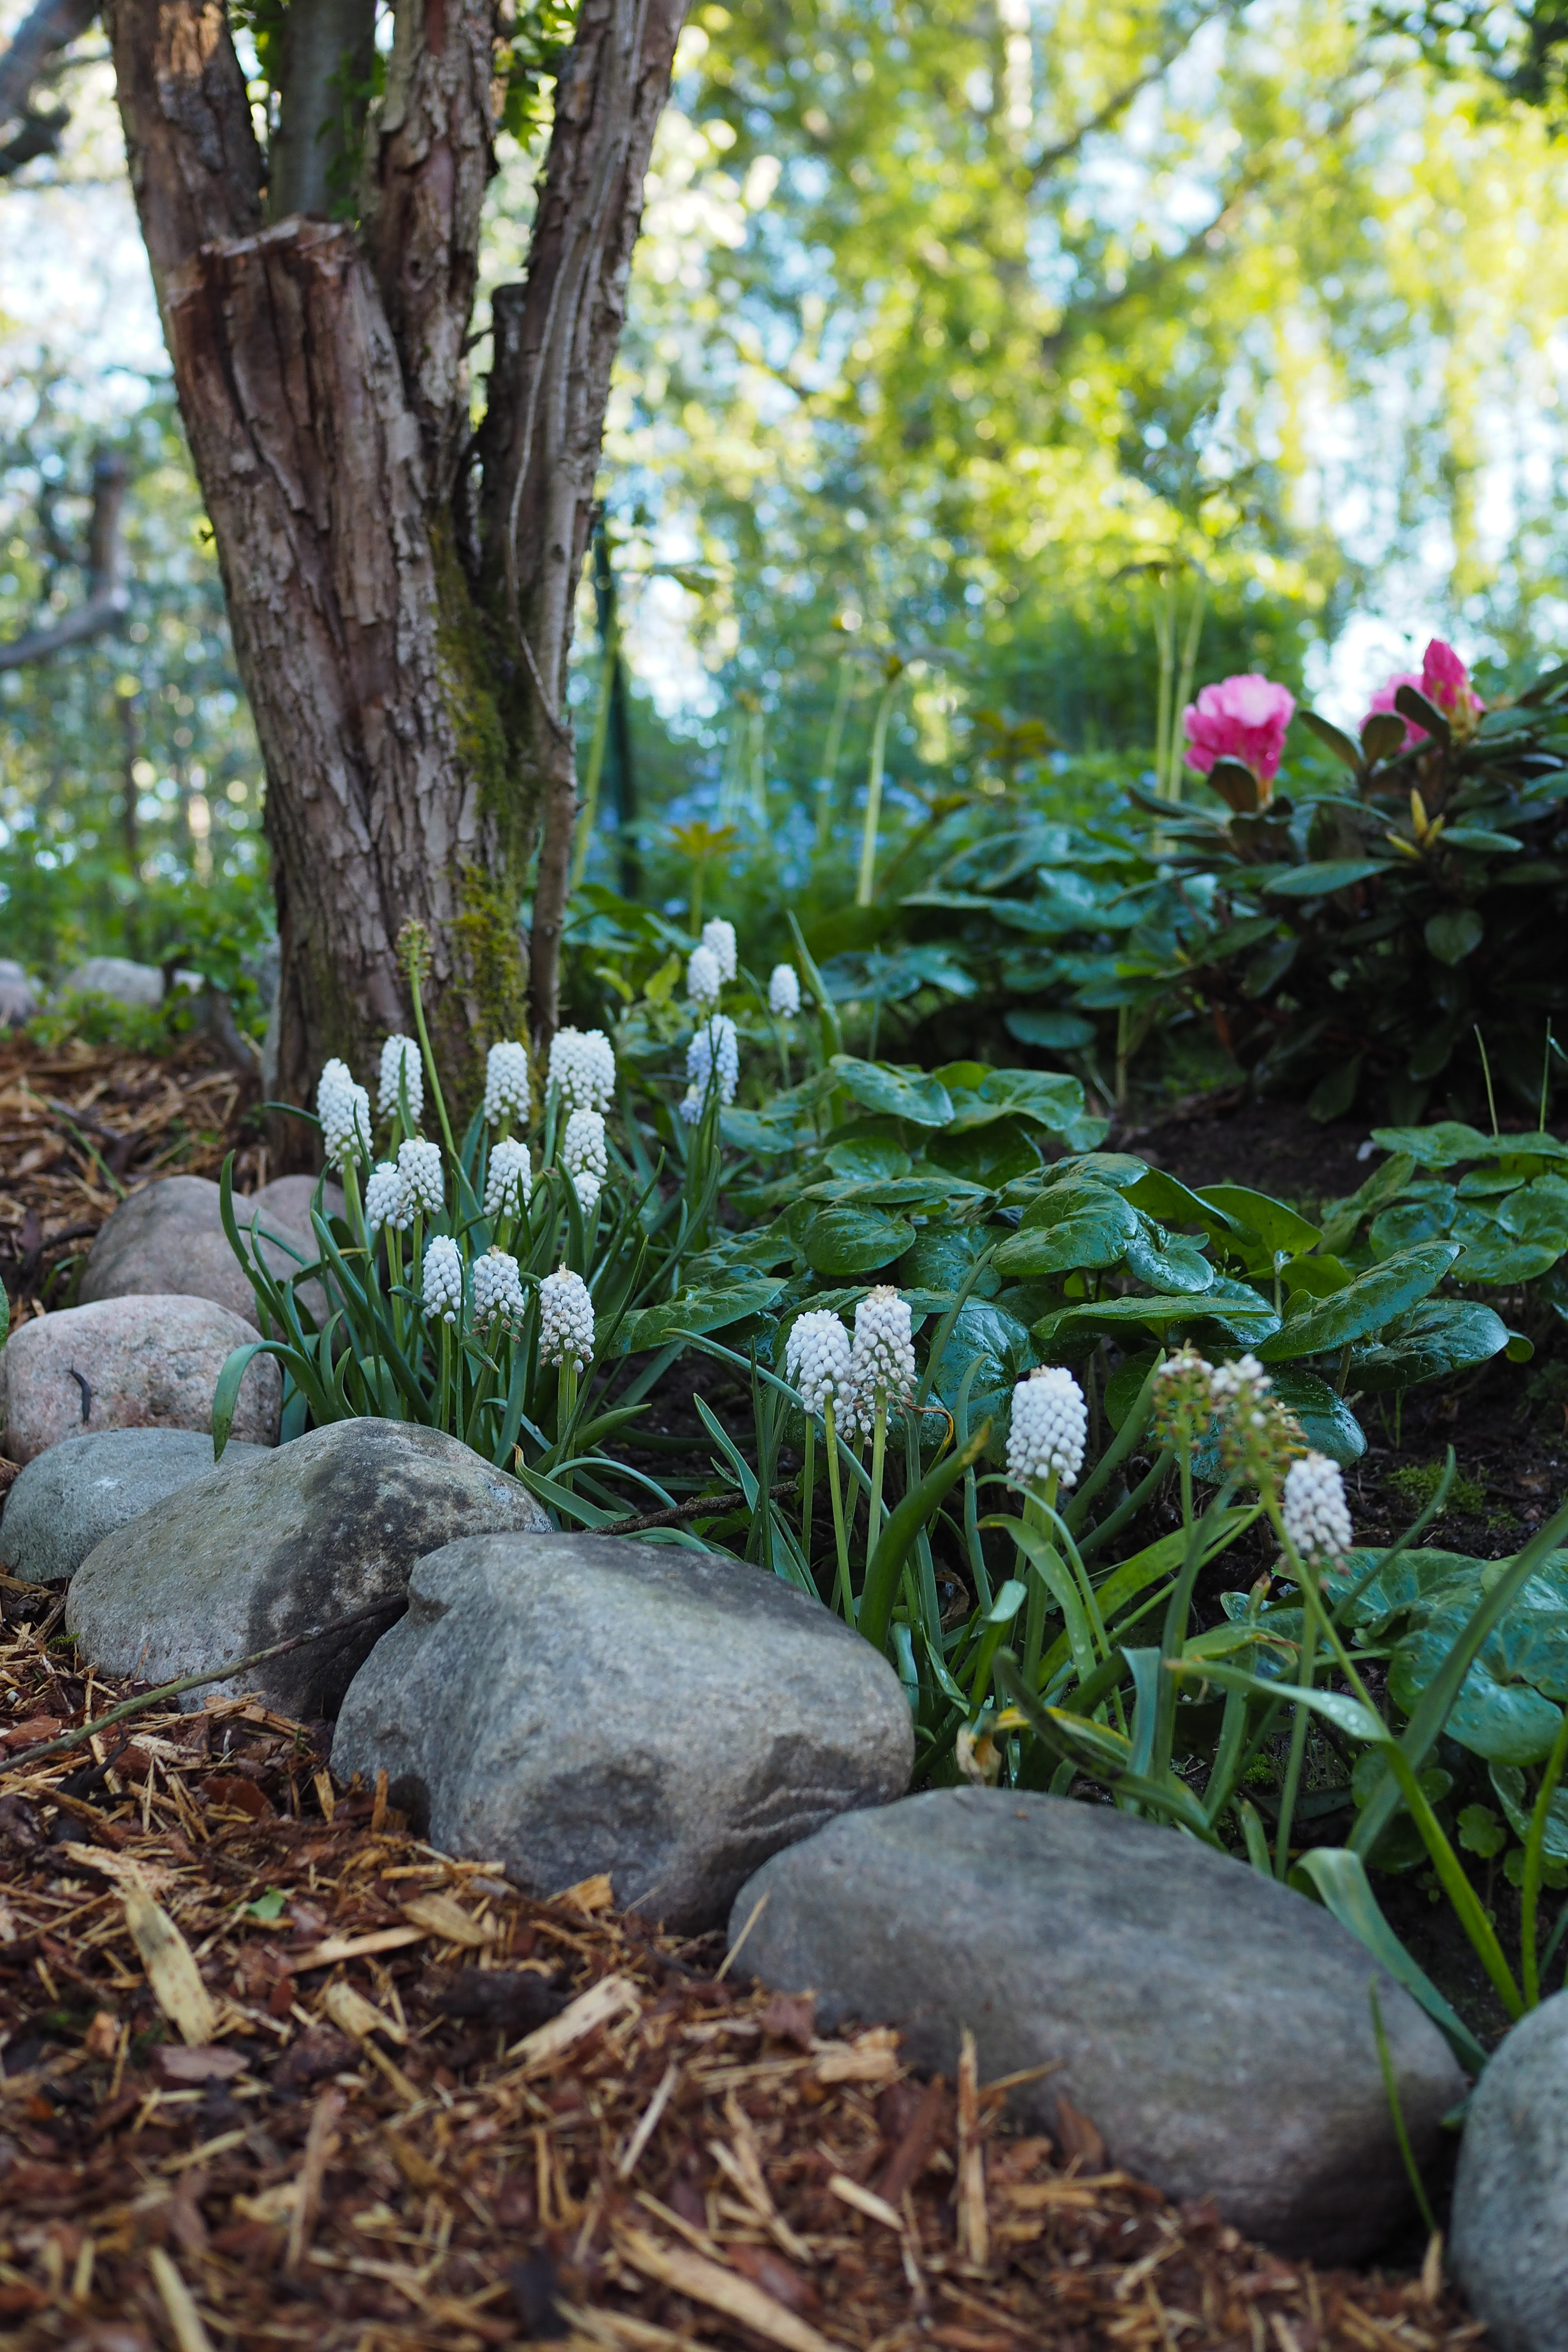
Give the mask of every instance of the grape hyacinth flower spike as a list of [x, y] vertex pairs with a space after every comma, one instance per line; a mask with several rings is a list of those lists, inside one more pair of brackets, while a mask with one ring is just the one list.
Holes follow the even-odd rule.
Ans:
[[1052, 1503], [1057, 1486], [1075, 1484], [1083, 1464], [1088, 1428], [1087, 1407], [1083, 1391], [1071, 1372], [1062, 1367], [1042, 1367], [1015, 1386], [1006, 1454], [1008, 1483], [1026, 1489], [1045, 1487]]
[[401, 1227], [411, 1223], [415, 1215], [438, 1216], [444, 1208], [444, 1173], [440, 1146], [432, 1141], [416, 1138], [405, 1139], [399, 1147], [397, 1167], [404, 1189], [403, 1213], [397, 1220]]
[[868, 1561], [875, 1549], [882, 1525], [882, 1487], [889, 1410], [903, 1408], [912, 1393], [916, 1373], [910, 1306], [892, 1286], [879, 1285], [857, 1306], [851, 1360], [854, 1422], [860, 1432], [869, 1431], [872, 1440], [871, 1487], [868, 1521]]
[[806, 1415], [802, 1486], [802, 1551], [810, 1558], [814, 1492], [816, 1414], [823, 1415], [838, 1571], [834, 1602], [849, 1623], [855, 1622], [849, 1574], [847, 1528], [837, 1456], [837, 1416], [843, 1412], [847, 1434], [853, 1434], [856, 1414], [851, 1339], [838, 1317], [829, 1310], [817, 1308], [801, 1315], [792, 1327], [785, 1346], [784, 1378], [796, 1388]]
[[596, 1111], [578, 1109], [570, 1114], [561, 1149], [561, 1162], [572, 1182], [585, 1213], [595, 1208], [609, 1169], [604, 1116]]
[[558, 1031], [552, 1043], [549, 1067], [549, 1084], [558, 1088], [562, 1104], [568, 1112], [574, 1108], [607, 1109], [615, 1096], [616, 1075], [615, 1052], [604, 1032], [598, 1029], [582, 1031], [568, 1027]]
[[734, 1022], [727, 1015], [716, 1014], [700, 1027], [689, 1044], [687, 1061], [689, 1089], [680, 1105], [681, 1117], [693, 1125], [700, 1116], [711, 1083], [716, 1083], [721, 1103], [727, 1107], [734, 1101], [739, 1077], [739, 1038]]
[[592, 1358], [595, 1336], [595, 1316], [592, 1298], [581, 1276], [563, 1265], [555, 1273], [544, 1276], [539, 1285], [541, 1355], [543, 1362], [579, 1372]]
[[768, 1000], [770, 1012], [777, 1018], [789, 1019], [799, 1014], [801, 1000], [798, 976], [791, 964], [782, 962], [774, 967], [770, 977]]
[[700, 939], [701, 947], [714, 957], [721, 983], [734, 982], [738, 971], [738, 945], [733, 925], [722, 919], [711, 919], [703, 925]]
[[514, 1337], [521, 1328], [527, 1305], [521, 1284], [519, 1265], [516, 1257], [493, 1246], [487, 1252], [475, 1257], [473, 1267], [475, 1324], [487, 1328], [493, 1323]]
[[721, 976], [718, 959], [704, 944], [691, 950], [687, 967], [687, 985], [688, 994], [694, 1010], [700, 1017], [715, 1012], [719, 1003], [721, 986]]
[[516, 1218], [528, 1207], [531, 1192], [531, 1170], [528, 1148], [515, 1139], [506, 1138], [496, 1143], [489, 1153], [483, 1205], [485, 1217], [492, 1223], [503, 1216]]
[[463, 1300], [463, 1263], [457, 1243], [447, 1235], [433, 1237], [425, 1251], [423, 1272], [423, 1305], [426, 1315], [451, 1326], [460, 1320]]
[[424, 1076], [419, 1046], [416, 1039], [395, 1033], [385, 1039], [381, 1052], [377, 1105], [378, 1117], [386, 1121], [400, 1117], [402, 1095], [406, 1097], [410, 1124], [417, 1127], [424, 1109]]
[[1286, 1535], [1300, 1559], [1332, 1565], [1342, 1560], [1353, 1545], [1353, 1530], [1340, 1467], [1331, 1459], [1313, 1451], [1293, 1461], [1285, 1476], [1281, 1502], [1281, 1517]]
[[513, 1121], [526, 1128], [531, 1114], [531, 1094], [527, 1047], [517, 1040], [504, 1040], [491, 1045], [488, 1052], [483, 1115], [488, 1124], [496, 1128]]
[[366, 1181], [364, 1196], [364, 1213], [367, 1228], [373, 1232], [384, 1225], [396, 1225], [403, 1203], [403, 1180], [395, 1161], [383, 1161], [376, 1164]]
[[317, 1107], [328, 1163], [345, 1172], [353, 1163], [369, 1160], [370, 1104], [368, 1090], [354, 1082], [346, 1065], [335, 1058], [325, 1065], [318, 1086]]

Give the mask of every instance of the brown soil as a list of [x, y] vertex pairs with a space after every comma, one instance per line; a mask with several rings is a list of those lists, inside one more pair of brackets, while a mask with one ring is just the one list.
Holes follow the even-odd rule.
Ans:
[[554, 2337], [585, 2352], [774, 2345], [792, 2352], [1096, 2352], [1310, 2347], [1316, 2352], [1453, 2352], [1482, 2339], [1432, 2263], [1409, 2280], [1317, 2271], [1249, 2245], [1205, 2208], [1181, 2209], [1107, 2163], [1089, 2119], [1064, 2118], [1060, 2146], [1008, 2131], [1001, 2092], [912, 2079], [893, 2032], [817, 2033], [810, 1998], [771, 1997], [722, 1980], [718, 1940], [679, 1941], [608, 1908], [608, 1881], [592, 1880], [547, 1904], [524, 1900], [481, 1863], [453, 1863], [409, 1834], [379, 1790], [342, 1790], [321, 1760], [321, 1727], [294, 1725], [241, 1699], [184, 1716], [156, 1706], [68, 1754], [35, 1759], [28, 1743], [107, 1714], [122, 1688], [82, 1677], [30, 1617], [49, 1600], [6, 1581], [0, 1677], [12, 1761], [0, 1781], [0, 2317], [15, 2352], [153, 2352], [155, 2346], [466, 2352]]

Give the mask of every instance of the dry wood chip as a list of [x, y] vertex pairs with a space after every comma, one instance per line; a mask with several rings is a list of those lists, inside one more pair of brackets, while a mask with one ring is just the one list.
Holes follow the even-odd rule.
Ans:
[[617, 2250], [635, 2270], [751, 2328], [787, 2352], [843, 2352], [835, 2343], [749, 2281], [696, 2253], [661, 2244], [642, 2231], [624, 2227], [615, 2231]]
[[331, 1937], [300, 1955], [291, 1957], [290, 1968], [297, 1975], [358, 1958], [392, 1952], [427, 1939], [432, 1931], [426, 1927], [391, 1927], [355, 1937]]
[[326, 1987], [321, 2004], [331, 2022], [358, 2041], [374, 2032], [381, 2032], [401, 2047], [408, 2042], [407, 2028], [376, 2006], [344, 1980], [336, 1979]]
[[814, 2042], [816, 2078], [825, 2084], [888, 2082], [900, 2070], [899, 2036], [893, 2029], [877, 2028], [861, 2034], [851, 2043]]
[[212, 2342], [189, 2290], [174, 2262], [163, 2249], [153, 2246], [148, 2254], [148, 2264], [166, 2311], [179, 2352], [214, 2352]]
[[449, 1897], [437, 1892], [411, 1897], [401, 1906], [405, 1918], [429, 1935], [452, 1944], [478, 1949], [496, 1938], [493, 1927], [481, 1924]]
[[613, 1974], [600, 1979], [548, 2022], [523, 2038], [507, 2054], [523, 2061], [526, 2073], [542, 2072], [569, 2049], [621, 2013], [640, 2008], [640, 1996], [629, 1978]]
[[901, 2235], [905, 2226], [903, 2216], [882, 2198], [841, 2173], [834, 2173], [828, 2179], [828, 2189], [842, 2201], [868, 2218]]
[[190, 2047], [203, 2047], [214, 2042], [218, 2027], [217, 2012], [205, 1987], [188, 1944], [169, 1915], [159, 1906], [139, 1875], [123, 1885], [121, 1891], [127, 1927], [141, 1958], [150, 1987], [161, 2009]]

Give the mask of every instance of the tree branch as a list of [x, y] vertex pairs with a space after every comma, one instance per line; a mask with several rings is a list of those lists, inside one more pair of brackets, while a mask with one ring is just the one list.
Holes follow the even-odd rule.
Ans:
[[122, 456], [100, 452], [94, 464], [92, 512], [89, 534], [87, 597], [77, 610], [48, 628], [33, 631], [0, 646], [0, 672], [48, 660], [65, 649], [89, 640], [117, 623], [128, 608], [130, 598], [124, 572], [121, 524], [129, 473]]
[[133, 187], [161, 308], [169, 276], [206, 243], [254, 235], [261, 226], [260, 193], [266, 168], [252, 126], [247, 92], [231, 40], [222, 0], [105, 0], [104, 15], [113, 50], [118, 96]]
[[1215, 4], [1204, 7], [1194, 20], [1170, 37], [1162, 49], [1131, 79], [1111, 94], [1095, 112], [1081, 121], [1067, 135], [1042, 151], [1030, 168], [1030, 186], [1035, 189], [1062, 163], [1071, 159], [1092, 135], [1107, 128], [1177, 61], [1203, 26], [1218, 16], [1235, 15], [1240, 0], [1215, 0]]
[[31, 120], [58, 121], [63, 128], [64, 116], [38, 118], [32, 100], [36, 85], [48, 75], [59, 52], [87, 31], [99, 12], [99, 0], [37, 0], [0, 59], [0, 127]]

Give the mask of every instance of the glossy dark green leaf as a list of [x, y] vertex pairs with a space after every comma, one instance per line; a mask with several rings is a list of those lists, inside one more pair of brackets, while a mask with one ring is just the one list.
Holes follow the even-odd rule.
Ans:
[[[1537, 1792], [1518, 1765], [1495, 1762], [1489, 1766], [1489, 1780], [1516, 1836], [1523, 1843], [1530, 1833]], [[1543, 1852], [1554, 1861], [1568, 1861], [1568, 1790], [1560, 1784], [1547, 1805], [1542, 1843]]]
[[864, 1108], [929, 1128], [945, 1128], [952, 1118], [953, 1106], [943, 1086], [935, 1078], [917, 1069], [907, 1070], [836, 1055], [829, 1065], [829, 1082], [845, 1088]]
[[1495, 1211], [1500, 1229], [1517, 1241], [1550, 1244], [1558, 1255], [1568, 1249], [1568, 1182], [1555, 1175], [1539, 1178], [1502, 1199]]
[[1285, 872], [1265, 885], [1268, 895], [1298, 898], [1321, 898], [1390, 871], [1389, 859], [1353, 858], [1318, 861]]
[[[1516, 1605], [1487, 1639], [1465, 1679], [1445, 1726], [1447, 1735], [1489, 1760], [1519, 1766], [1538, 1761], [1549, 1752], [1562, 1723], [1562, 1708], [1552, 1699], [1568, 1696], [1568, 1613], [1520, 1610]], [[1462, 1600], [1446, 1609], [1435, 1610], [1395, 1646], [1389, 1668], [1389, 1689], [1396, 1703], [1409, 1715], [1462, 1633], [1473, 1604]]]
[[1016, 1118], [1010, 1118], [958, 1134], [948, 1131], [928, 1135], [923, 1160], [967, 1181], [995, 1191], [1014, 1180], [1036, 1174], [1041, 1168], [1041, 1154], [1033, 1138], [1038, 1132]]
[[1446, 1203], [1439, 1199], [1401, 1202], [1382, 1212], [1371, 1223], [1368, 1236], [1373, 1252], [1381, 1258], [1446, 1234], [1453, 1213], [1452, 1198]]
[[1287, 1204], [1246, 1186], [1223, 1183], [1200, 1187], [1200, 1197], [1251, 1234], [1270, 1252], [1279, 1251], [1294, 1256], [1311, 1249], [1320, 1238], [1320, 1229]]
[[[1352, 1411], [1330, 1385], [1313, 1374], [1293, 1367], [1283, 1367], [1273, 1375], [1273, 1393], [1300, 1423], [1310, 1446], [1345, 1467], [1359, 1460], [1366, 1451], [1365, 1434]], [[1212, 1438], [1194, 1449], [1194, 1474], [1214, 1484], [1218, 1482], [1220, 1469], [1217, 1439]]]
[[1436, 1241], [1402, 1251], [1374, 1265], [1346, 1287], [1300, 1311], [1289, 1315], [1281, 1328], [1257, 1351], [1265, 1362], [1284, 1361], [1340, 1349], [1374, 1332], [1408, 1311], [1436, 1286], [1458, 1254], [1456, 1244]]
[[994, 1423], [989, 1452], [999, 1460], [1005, 1442], [1014, 1387], [1039, 1360], [1028, 1329], [994, 1303], [971, 1297], [957, 1313], [933, 1387], [936, 1394], [951, 1410], [956, 1408], [959, 1395], [972, 1366], [978, 1366], [969, 1390], [968, 1412], [972, 1429], [987, 1418]]
[[902, 1255], [915, 1239], [915, 1229], [907, 1220], [873, 1208], [837, 1204], [817, 1212], [800, 1235], [800, 1245], [809, 1265], [820, 1276], [843, 1276], [873, 1272]]
[[1187, 1334], [1221, 1330], [1223, 1335], [1249, 1347], [1279, 1324], [1268, 1304], [1250, 1292], [1251, 1314], [1227, 1302], [1223, 1317], [1226, 1330], [1215, 1315], [1215, 1297], [1226, 1286], [1218, 1281], [1209, 1293], [1199, 1295], [1129, 1296], [1062, 1307], [1042, 1318], [1031, 1328], [1044, 1360], [1059, 1352], [1072, 1361], [1089, 1351], [1101, 1338], [1118, 1338], [1142, 1327], [1171, 1341]]
[[1385, 1152], [1408, 1155], [1416, 1165], [1434, 1168], [1446, 1168], [1462, 1161], [1488, 1157], [1499, 1149], [1495, 1141], [1472, 1127], [1458, 1121], [1441, 1121], [1427, 1127], [1402, 1128], [1393, 1127], [1373, 1129], [1373, 1141]]
[[1316, 712], [1305, 708], [1299, 708], [1295, 715], [1343, 764], [1353, 772], [1359, 772], [1364, 763], [1361, 747], [1341, 729]]
[[784, 1280], [757, 1276], [721, 1288], [691, 1290], [626, 1319], [616, 1338], [615, 1352], [619, 1355], [648, 1352], [666, 1345], [679, 1332], [706, 1333], [719, 1330], [764, 1310], [780, 1297], [785, 1286]]
[[838, 1142], [830, 1142], [824, 1155], [835, 1176], [862, 1181], [908, 1176], [911, 1163], [909, 1152], [892, 1137], [868, 1136]]
[[1471, 1609], [1479, 1598], [1487, 1564], [1467, 1555], [1438, 1549], [1412, 1549], [1401, 1552], [1364, 1587], [1362, 1582], [1376, 1556], [1370, 1548], [1355, 1548], [1346, 1558], [1342, 1570], [1331, 1572], [1324, 1580], [1325, 1592], [1333, 1601], [1361, 1588], [1349, 1611], [1350, 1622], [1373, 1637], [1404, 1613], [1444, 1606], [1447, 1599]]
[[1433, 915], [1425, 924], [1424, 936], [1428, 951], [1440, 962], [1448, 967], [1457, 966], [1479, 947], [1485, 934], [1485, 920], [1475, 908], [1453, 908]]
[[1120, 1263], [1129, 1244], [1137, 1239], [1141, 1231], [1138, 1215], [1115, 1191], [1100, 1185], [1069, 1184], [1054, 1187], [1031, 1207], [1023, 1228], [999, 1246], [994, 1262], [999, 1276], [1030, 1278], [1071, 1271], [1107, 1269]]
[[1352, 1385], [1373, 1393], [1384, 1393], [1448, 1376], [1489, 1360], [1508, 1347], [1510, 1332], [1493, 1309], [1479, 1302], [1449, 1298], [1429, 1298], [1378, 1339], [1354, 1350], [1352, 1362]]
[[1082, 1087], [1077, 1079], [1059, 1073], [1027, 1070], [1003, 1069], [988, 1071], [977, 1087], [954, 1090], [948, 1132], [955, 1135], [1008, 1117], [1026, 1119], [1080, 1151], [1104, 1137], [1109, 1122], [1088, 1115]]
[[1139, 1231], [1127, 1244], [1122, 1259], [1131, 1275], [1159, 1291], [1200, 1294], [1213, 1287], [1216, 1273], [1196, 1239], [1171, 1234], [1146, 1219]]
[[1376, 763], [1394, 758], [1405, 746], [1406, 731], [1403, 719], [1392, 712], [1376, 712], [1368, 717], [1361, 730], [1362, 744], [1368, 762]]
[[1450, 1237], [1461, 1244], [1463, 1253], [1454, 1270], [1456, 1281], [1500, 1286], [1517, 1284], [1544, 1274], [1563, 1253], [1563, 1241], [1521, 1240], [1507, 1232], [1489, 1204], [1461, 1206], [1450, 1223]]
[[1447, 717], [1421, 690], [1406, 683], [1402, 683], [1394, 690], [1394, 709], [1442, 746], [1447, 746], [1452, 740], [1452, 729]]
[[1070, 1052], [1093, 1045], [1096, 1034], [1095, 1024], [1083, 1015], [1068, 1012], [1016, 1008], [1005, 1014], [1005, 1027], [1016, 1042], [1047, 1051]]
[[1134, 1184], [1122, 1188], [1132, 1205], [1168, 1226], [1194, 1225], [1214, 1240], [1223, 1240], [1238, 1233], [1238, 1222], [1233, 1213], [1213, 1198], [1211, 1190], [1194, 1191], [1163, 1170], [1150, 1169]]

